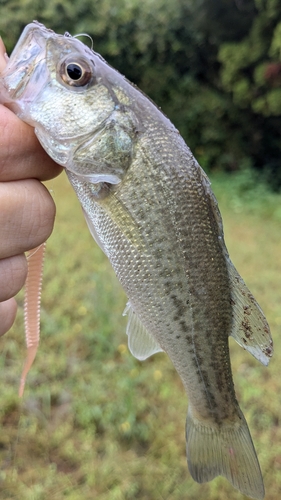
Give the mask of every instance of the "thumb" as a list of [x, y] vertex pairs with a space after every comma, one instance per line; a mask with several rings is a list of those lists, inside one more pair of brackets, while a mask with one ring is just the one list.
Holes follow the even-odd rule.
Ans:
[[0, 38], [0, 73], [2, 72], [6, 65], [8, 60], [8, 56], [7, 55], [5, 46], [1, 37]]

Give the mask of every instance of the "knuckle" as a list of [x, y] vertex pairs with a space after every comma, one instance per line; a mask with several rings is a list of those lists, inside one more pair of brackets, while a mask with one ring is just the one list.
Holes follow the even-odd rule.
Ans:
[[39, 181], [33, 180], [31, 185], [32, 193], [32, 197], [27, 200], [25, 220], [27, 226], [26, 230], [29, 234], [29, 247], [31, 248], [44, 242], [50, 235], [53, 228], [55, 216], [55, 205], [53, 200], [47, 189]]
[[26, 279], [27, 273], [27, 263], [24, 254], [20, 254], [9, 258], [0, 260], [0, 278], [1, 282], [0, 297], [0, 302], [7, 300], [12, 297], [16, 295], [21, 289], [24, 285]]
[[14, 322], [16, 315], [17, 309], [17, 305], [15, 299], [11, 299], [6, 301], [0, 302], [0, 337], [4, 334], [10, 329]]
[[43, 235], [43, 239], [47, 239], [50, 235], [52, 231], [54, 223], [56, 209], [55, 208], [55, 204], [51, 196], [45, 187], [40, 183], [41, 189], [40, 207], [39, 220], [40, 227]]

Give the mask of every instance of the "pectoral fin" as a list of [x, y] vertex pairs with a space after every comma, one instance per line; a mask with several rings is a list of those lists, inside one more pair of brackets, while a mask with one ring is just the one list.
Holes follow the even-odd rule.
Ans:
[[87, 213], [83, 207], [83, 213], [87, 224], [90, 232], [92, 236], [98, 245], [105, 254], [106, 254], [106, 251], [102, 241], [97, 233], [96, 229], [93, 223]]
[[123, 315], [128, 315], [128, 322], [126, 332], [128, 336], [128, 346], [131, 353], [139, 360], [144, 360], [154, 354], [158, 352], [164, 352], [161, 348], [143, 325], [131, 307], [130, 303], [128, 303], [124, 311]]
[[228, 269], [232, 286], [231, 291], [231, 298], [233, 309], [233, 320], [231, 336], [237, 341], [237, 343], [247, 350], [264, 365], [268, 365], [270, 359], [273, 353], [273, 343], [268, 323], [261, 309], [235, 268], [229, 260]]

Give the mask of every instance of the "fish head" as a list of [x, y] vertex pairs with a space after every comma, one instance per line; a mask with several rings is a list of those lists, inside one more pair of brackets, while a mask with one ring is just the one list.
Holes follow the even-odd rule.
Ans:
[[0, 101], [12, 110], [23, 120], [33, 126], [40, 142], [49, 155], [58, 163], [71, 172], [93, 183], [107, 182], [111, 184], [118, 184], [124, 176], [130, 164], [136, 138], [140, 128], [139, 120], [131, 107], [132, 97], [123, 84], [125, 78], [112, 68], [97, 54], [79, 40], [68, 33], [60, 36], [36, 21], [26, 26], [18, 42], [0, 79]]

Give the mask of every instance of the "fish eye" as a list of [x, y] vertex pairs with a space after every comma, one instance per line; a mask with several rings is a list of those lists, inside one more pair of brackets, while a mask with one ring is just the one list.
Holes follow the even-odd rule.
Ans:
[[69, 63], [66, 68], [66, 71], [68, 75], [71, 80], [77, 81], [81, 79], [83, 75], [83, 70], [81, 66], [79, 64], [75, 63]]
[[83, 60], [73, 60], [69, 58], [63, 62], [60, 67], [59, 72], [60, 76], [64, 82], [70, 86], [78, 87], [82, 87], [88, 84], [91, 80], [93, 76], [93, 72], [90, 66], [87, 61]]

